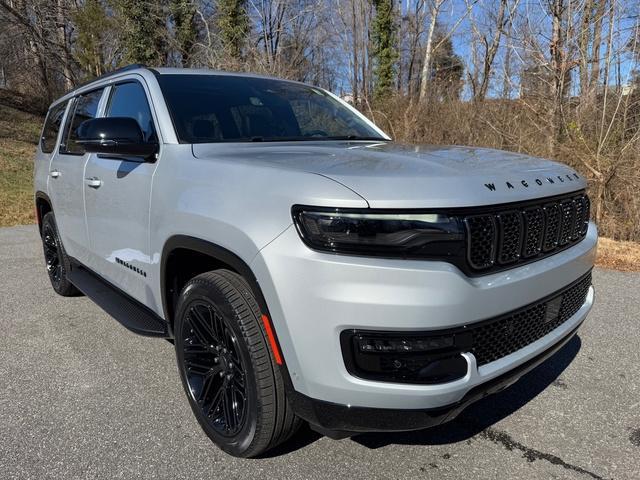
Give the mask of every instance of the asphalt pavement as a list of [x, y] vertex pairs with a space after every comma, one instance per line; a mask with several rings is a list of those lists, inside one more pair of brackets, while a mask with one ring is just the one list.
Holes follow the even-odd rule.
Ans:
[[596, 305], [577, 336], [556, 355], [508, 389], [471, 406], [456, 421], [426, 431], [397, 434], [368, 434], [336, 442], [305, 429], [268, 457], [249, 460], [234, 459], [216, 448], [202, 432], [192, 415], [180, 385], [172, 346], [168, 341], [140, 337], [130, 333], [85, 297], [63, 298], [54, 294], [47, 279], [35, 226], [0, 228], [0, 479], [164, 478], [203, 479], [267, 478], [290, 479], [340, 478], [527, 479], [640, 479], [640, 274], [595, 269]]

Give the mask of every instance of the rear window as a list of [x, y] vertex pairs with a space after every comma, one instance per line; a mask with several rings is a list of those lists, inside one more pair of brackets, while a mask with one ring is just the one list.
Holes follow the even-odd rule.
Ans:
[[362, 139], [385, 140], [380, 134], [358, 115], [321, 89], [291, 82], [271, 79], [225, 75], [161, 74], [158, 79], [170, 112], [180, 143], [242, 142], [255, 141], [284, 141]]
[[78, 137], [78, 132], [77, 130], [81, 123], [87, 120], [95, 118], [97, 114], [98, 106], [104, 89], [100, 89], [78, 96], [76, 99], [71, 120], [66, 122], [67, 124], [65, 135], [67, 135], [67, 141], [61, 147], [61, 152], [79, 155], [85, 154], [83, 146], [77, 143]]
[[50, 109], [45, 122], [41, 139], [41, 151], [44, 153], [50, 153], [54, 150], [59, 131], [61, 127], [67, 102], [63, 102]]

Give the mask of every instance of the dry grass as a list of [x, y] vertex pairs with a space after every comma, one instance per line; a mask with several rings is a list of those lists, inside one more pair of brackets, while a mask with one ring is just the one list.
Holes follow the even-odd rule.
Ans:
[[640, 271], [640, 243], [627, 241], [619, 241], [604, 237], [599, 237], [598, 254], [596, 264], [601, 267], [624, 271]]
[[33, 160], [42, 120], [40, 117], [22, 112], [8, 107], [0, 106], [0, 226], [8, 226], [31, 223], [35, 223], [32, 180], [33, 182]]

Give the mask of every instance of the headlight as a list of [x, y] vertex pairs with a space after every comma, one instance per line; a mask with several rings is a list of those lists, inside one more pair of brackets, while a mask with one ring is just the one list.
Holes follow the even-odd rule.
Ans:
[[401, 212], [384, 210], [364, 209], [346, 209], [294, 206], [292, 210], [293, 218], [302, 240], [313, 249], [342, 253], [415, 258], [435, 258], [461, 255], [464, 250], [464, 226], [459, 218], [442, 213], [433, 212], [405, 211]]

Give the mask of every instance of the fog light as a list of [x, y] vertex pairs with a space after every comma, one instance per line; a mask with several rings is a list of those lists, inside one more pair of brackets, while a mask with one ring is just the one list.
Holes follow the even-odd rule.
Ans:
[[345, 364], [350, 373], [361, 378], [382, 381], [428, 384], [444, 383], [466, 376], [468, 365], [461, 353], [468, 350], [472, 341], [471, 334], [464, 333], [448, 334], [408, 333], [400, 335], [396, 332], [379, 332], [348, 330], [341, 333], [341, 342]]
[[427, 352], [451, 347], [455, 344], [453, 336], [446, 336], [412, 340], [408, 339], [394, 339], [374, 338], [358, 335], [356, 338], [360, 352], [389, 352], [393, 353], [416, 352]]

